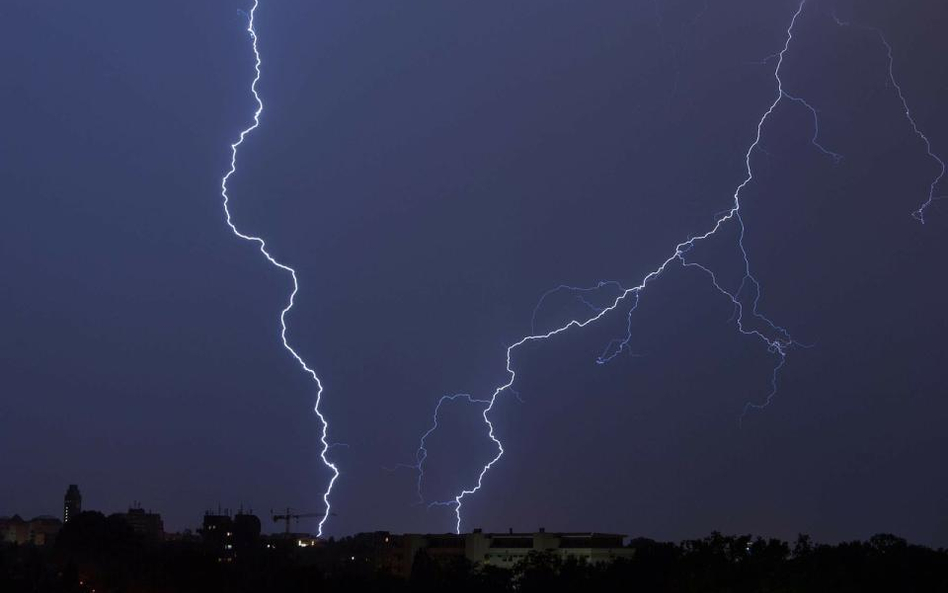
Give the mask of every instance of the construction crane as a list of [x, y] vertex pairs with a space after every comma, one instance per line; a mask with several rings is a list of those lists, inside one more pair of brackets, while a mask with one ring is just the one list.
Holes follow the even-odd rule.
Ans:
[[[293, 513], [291, 508], [287, 507], [284, 514], [273, 514], [272, 508], [271, 511], [272, 518], [274, 522], [284, 522], [285, 526], [285, 535], [289, 538], [291, 527], [291, 521], [303, 518], [309, 518], [324, 517], [326, 513]], [[335, 516], [335, 512], [329, 515]]]

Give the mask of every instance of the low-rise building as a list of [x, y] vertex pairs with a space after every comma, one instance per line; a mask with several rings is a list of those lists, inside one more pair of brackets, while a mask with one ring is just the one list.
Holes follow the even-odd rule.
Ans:
[[0, 542], [21, 545], [30, 544], [38, 546], [51, 545], [62, 527], [62, 522], [55, 517], [44, 515], [36, 517], [27, 522], [18, 515], [10, 517], [0, 517]]
[[52, 545], [61, 529], [63, 524], [58, 518], [47, 515], [33, 518], [29, 523], [30, 541], [33, 545], [40, 546]]
[[119, 513], [118, 516], [122, 517], [135, 533], [140, 536], [146, 541], [155, 542], [163, 541], [164, 537], [164, 530], [163, 521], [160, 514], [147, 511], [139, 507], [128, 508], [128, 513]]
[[468, 560], [506, 568], [510, 568], [532, 552], [541, 552], [550, 553], [562, 560], [573, 558], [593, 564], [631, 557], [635, 551], [622, 545], [625, 535], [590, 532], [572, 532], [548, 533], [542, 527], [536, 533], [483, 533], [479, 530], [466, 536], [465, 554]]
[[11, 544], [26, 544], [29, 540], [29, 523], [21, 518], [18, 514], [11, 517], [0, 517], [0, 541]]
[[507, 568], [512, 568], [532, 552], [549, 553], [562, 560], [572, 558], [593, 564], [631, 557], [635, 550], [624, 546], [624, 535], [592, 532], [547, 532], [541, 527], [537, 532], [486, 533], [479, 529], [467, 534], [413, 534], [393, 535], [383, 531], [372, 535], [373, 546], [362, 548], [376, 568], [407, 577], [411, 572], [413, 563], [419, 551], [423, 551], [434, 562], [449, 562], [455, 559], [463, 559], [472, 563]]

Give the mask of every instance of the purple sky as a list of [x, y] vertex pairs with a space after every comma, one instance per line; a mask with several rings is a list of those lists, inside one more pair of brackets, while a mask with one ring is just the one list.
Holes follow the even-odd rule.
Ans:
[[[261, 126], [245, 142], [231, 186], [232, 214], [243, 231], [265, 237], [275, 257], [298, 270], [300, 288], [288, 338], [326, 384], [322, 409], [330, 422], [331, 457], [340, 468], [327, 535], [369, 530], [450, 531], [454, 511], [416, 504], [416, 473], [397, 464], [411, 464], [439, 397], [458, 392], [485, 399], [505, 381], [505, 347], [528, 334], [537, 299], [556, 285], [637, 284], [687, 237], [707, 232], [744, 178], [744, 155], [775, 96], [774, 65], [798, 1], [708, 0], [422, 3], [262, 1], [255, 20], [263, 62]], [[738, 422], [745, 404], [767, 398], [775, 355], [735, 329], [732, 306], [699, 270], [673, 265], [641, 295], [627, 351], [604, 366], [595, 363], [606, 344], [628, 332], [625, 306], [588, 327], [516, 350], [517, 394], [502, 394], [490, 416], [506, 452], [464, 506], [464, 529], [602, 530], [676, 540], [717, 530], [836, 541], [890, 531], [920, 543], [948, 546], [946, 362], [948, 202], [935, 202], [922, 225], [911, 217], [939, 170], [907, 120], [889, 76], [886, 49], [871, 30], [836, 25], [832, 0], [810, 0], [799, 18], [781, 72], [786, 91], [818, 109], [821, 145], [844, 156], [838, 164], [811, 144], [813, 117], [803, 105], [785, 99], [768, 118], [752, 160], [755, 180], [742, 192], [747, 255], [762, 289], [758, 309], [808, 347], [790, 347], [773, 403]], [[0, 143], [2, 286], [0, 308], [0, 514], [58, 514], [67, 484], [80, 483], [87, 507], [113, 513], [136, 501], [163, 514], [169, 530], [197, 526], [204, 510], [218, 507], [320, 511], [329, 473], [320, 462], [314, 385], [279, 343], [279, 319], [291, 282], [225, 226], [218, 188], [233, 140], [252, 118], [252, 59], [244, 2], [88, 3], [12, 0], [0, 6], [6, 67], [0, 102], [7, 117]], [[947, 13], [941, 0], [835, 2], [840, 17], [884, 30], [904, 97], [936, 153], [948, 154]], [[473, 485], [495, 451], [476, 406], [457, 400], [441, 409], [440, 428], [429, 436], [423, 497], [442, 501]], [[737, 228], [732, 225], [694, 251], [694, 257], [736, 288]], [[591, 310], [574, 296], [558, 292], [536, 312], [537, 327], [549, 330]], [[593, 307], [609, 303], [609, 289], [587, 295]]]

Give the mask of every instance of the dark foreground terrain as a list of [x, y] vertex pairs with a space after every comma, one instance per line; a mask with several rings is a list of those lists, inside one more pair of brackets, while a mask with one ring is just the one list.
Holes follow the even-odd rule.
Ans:
[[876, 535], [868, 541], [831, 545], [815, 544], [802, 535], [792, 544], [778, 540], [717, 534], [676, 544], [637, 539], [628, 545], [636, 551], [632, 558], [594, 566], [534, 552], [511, 570], [473, 565], [461, 559], [440, 560], [420, 551], [413, 559], [410, 575], [392, 575], [355, 537], [325, 543], [303, 550], [295, 540], [264, 539], [225, 559], [198, 537], [151, 543], [136, 536], [123, 524], [94, 513], [83, 513], [82, 520], [67, 523], [54, 544], [45, 547], [8, 545], [0, 547], [0, 593], [37, 592], [197, 592], [408, 591], [454, 592], [477, 591], [548, 591], [735, 592], [948, 592], [948, 551], [917, 546], [891, 535]]

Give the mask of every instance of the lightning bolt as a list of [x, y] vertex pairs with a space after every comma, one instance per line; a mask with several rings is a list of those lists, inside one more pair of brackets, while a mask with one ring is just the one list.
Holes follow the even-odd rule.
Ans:
[[[744, 406], [741, 419], [751, 410], [763, 408], [770, 404], [777, 392], [779, 374], [785, 365], [789, 349], [800, 344], [792, 339], [788, 331], [772, 322], [758, 310], [761, 293], [760, 283], [751, 272], [750, 259], [744, 244], [745, 224], [740, 211], [742, 191], [755, 179], [751, 158], [760, 148], [764, 127], [780, 103], [785, 100], [801, 105], [812, 114], [815, 129], [810, 142], [822, 153], [839, 163], [841, 155], [826, 148], [819, 141], [819, 112], [804, 99], [786, 91], [781, 76], [781, 68], [793, 38], [794, 27], [808, 0], [801, 0], [788, 25], [784, 45], [779, 52], [764, 62], [776, 58], [774, 77], [777, 87], [776, 97], [758, 121], [754, 139], [745, 153], [746, 176], [734, 191], [732, 208], [718, 214], [711, 229], [703, 234], [694, 236], [676, 245], [673, 253], [656, 268], [643, 277], [638, 285], [623, 289], [608, 307], [590, 307], [593, 314], [583, 319], [571, 319], [568, 323], [545, 333], [531, 333], [506, 348], [506, 368], [508, 380], [494, 390], [481, 414], [488, 429], [488, 436], [497, 448], [497, 453], [479, 472], [475, 485], [464, 489], [452, 500], [433, 502], [428, 506], [450, 506], [454, 508], [456, 520], [456, 533], [461, 531], [463, 499], [481, 490], [486, 473], [504, 456], [503, 443], [496, 437], [490, 415], [499, 395], [511, 389], [516, 380], [516, 372], [512, 365], [513, 352], [525, 344], [547, 340], [572, 329], [582, 328], [597, 321], [616, 309], [625, 301], [631, 301], [628, 314], [629, 320], [638, 306], [640, 295], [651, 282], [661, 277], [668, 268], [677, 262], [684, 269], [693, 268], [706, 275], [715, 289], [733, 303], [736, 327], [741, 334], [759, 339], [774, 358], [770, 391], [762, 403], [749, 402]], [[738, 243], [744, 266], [744, 275], [737, 289], [730, 290], [722, 285], [711, 268], [688, 259], [687, 255], [699, 243], [713, 236], [728, 223], [738, 224], [739, 234]], [[607, 363], [626, 348], [631, 338], [631, 324], [625, 339], [611, 342], [597, 359], [598, 363]], [[419, 485], [423, 475], [423, 464], [428, 454], [423, 442], [436, 428], [436, 424], [424, 435], [415, 467], [419, 473]], [[544, 294], [540, 303], [553, 292], [564, 290], [584, 292], [600, 289], [612, 283], [601, 282], [595, 287], [585, 289], [561, 285]], [[535, 331], [536, 309], [531, 323]], [[760, 328], [750, 326], [751, 321]]]
[[924, 225], [926, 221], [925, 214], [928, 208], [941, 197], [936, 196], [937, 187], [946, 175], [946, 163], [933, 150], [930, 140], [917, 124], [902, 89], [895, 76], [893, 49], [881, 29], [867, 25], [857, 24], [841, 20], [834, 11], [833, 17], [838, 26], [855, 28], [871, 32], [877, 35], [880, 41], [885, 48], [887, 55], [887, 71], [889, 82], [895, 90], [902, 107], [904, 114], [915, 134], [923, 142], [928, 156], [936, 162], [939, 168], [938, 172], [931, 182], [926, 200], [912, 213], [913, 217]]
[[328, 440], [328, 422], [319, 409], [323, 392], [323, 385], [317, 374], [290, 345], [287, 339], [287, 329], [286, 316], [293, 307], [299, 287], [296, 270], [278, 261], [267, 251], [265, 239], [240, 232], [233, 222], [229, 207], [228, 182], [231, 176], [235, 173], [238, 149], [248, 135], [259, 126], [264, 104], [256, 89], [261, 76], [261, 58], [258, 48], [258, 40], [254, 25], [254, 18], [260, 0], [255, 0], [248, 14], [247, 31], [250, 35], [254, 57], [254, 67], [255, 75], [251, 84], [251, 92], [257, 105], [253, 115], [253, 123], [241, 131], [236, 142], [231, 144], [231, 156], [230, 167], [221, 180], [221, 193], [226, 222], [234, 234], [241, 239], [257, 244], [260, 251], [271, 265], [290, 274], [293, 287], [286, 306], [280, 313], [281, 339], [284, 347], [316, 384], [317, 390], [314, 410], [322, 426], [320, 441], [322, 445], [320, 456], [325, 466], [331, 470], [332, 476], [322, 497], [325, 507], [325, 512], [318, 526], [318, 537], [322, 536], [324, 524], [329, 517], [331, 507], [329, 497], [333, 486], [340, 473], [337, 467], [326, 456], [331, 445]]
[[[425, 502], [422, 490], [422, 485], [424, 477], [424, 463], [428, 456], [428, 450], [426, 444], [427, 438], [439, 428], [438, 420], [441, 408], [445, 402], [463, 399], [472, 404], [490, 404], [490, 400], [477, 399], [468, 394], [460, 393], [459, 394], [447, 395], [442, 396], [438, 401], [432, 416], [432, 425], [421, 437], [418, 448], [416, 452], [416, 462], [413, 464], [398, 464], [391, 468], [384, 468], [388, 471], [393, 471], [398, 468], [404, 468], [413, 470], [417, 472], [416, 491], [418, 504], [422, 504]], [[443, 503], [430, 503], [434, 505]]]

